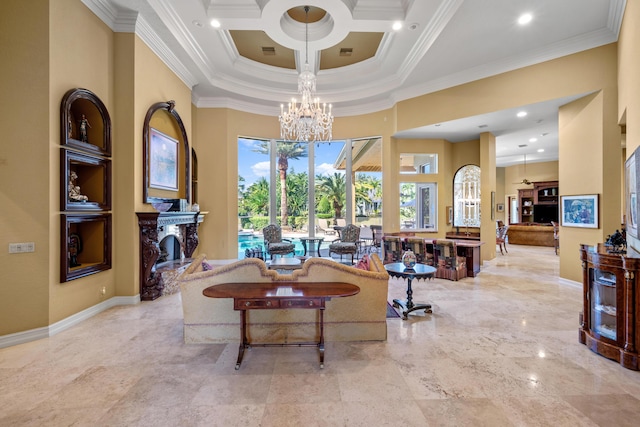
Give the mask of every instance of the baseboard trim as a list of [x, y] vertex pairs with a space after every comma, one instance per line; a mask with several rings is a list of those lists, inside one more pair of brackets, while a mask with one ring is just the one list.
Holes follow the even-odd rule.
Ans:
[[140, 303], [140, 294], [129, 297], [119, 296], [121, 297], [113, 297], [96, 305], [70, 316], [47, 327], [43, 327], [7, 335], [0, 336], [0, 348], [8, 347], [25, 343], [52, 336], [84, 321], [112, 307], [124, 305], [134, 305]]

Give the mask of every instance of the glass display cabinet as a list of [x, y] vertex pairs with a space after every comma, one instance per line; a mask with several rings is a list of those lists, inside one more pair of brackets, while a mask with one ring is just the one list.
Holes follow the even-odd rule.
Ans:
[[580, 250], [583, 269], [583, 289], [584, 295], [579, 334], [579, 341], [595, 352], [605, 357], [616, 361], [626, 368], [636, 370], [640, 369], [638, 357], [638, 346], [640, 339], [640, 328], [637, 323], [640, 307], [640, 297], [638, 293], [638, 274], [640, 270], [640, 258], [617, 253], [609, 253], [603, 244], [596, 246], [582, 245]]

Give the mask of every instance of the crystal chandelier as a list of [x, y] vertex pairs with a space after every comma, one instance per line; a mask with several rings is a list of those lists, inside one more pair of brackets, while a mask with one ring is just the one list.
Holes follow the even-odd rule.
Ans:
[[320, 105], [319, 98], [315, 97], [316, 87], [316, 77], [310, 69], [308, 62], [308, 18], [309, 6], [305, 6], [305, 42], [306, 56], [304, 68], [298, 77], [298, 91], [301, 96], [301, 103], [297, 103], [296, 99], [292, 99], [288, 106], [287, 112], [282, 103], [279, 118], [282, 139], [286, 141], [301, 141], [305, 142], [328, 141], [332, 140], [332, 130], [333, 116], [331, 112], [332, 106], [324, 104]]

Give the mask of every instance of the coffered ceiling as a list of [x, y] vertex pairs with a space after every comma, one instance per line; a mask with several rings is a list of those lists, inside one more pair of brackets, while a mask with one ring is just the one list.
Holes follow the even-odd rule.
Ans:
[[[296, 96], [297, 76], [306, 60], [317, 75], [317, 90], [322, 102], [332, 103], [335, 116], [348, 116], [373, 112], [389, 108], [399, 101], [607, 44], [617, 40], [626, 0], [131, 0], [81, 0], [114, 31], [135, 32], [192, 90], [194, 104], [200, 107], [226, 107], [254, 113], [277, 116], [281, 104]], [[515, 111], [502, 111], [401, 132], [398, 136], [412, 138], [445, 138], [454, 142], [476, 138], [480, 132], [491, 131], [497, 136], [497, 165], [506, 166], [521, 162], [525, 153], [529, 162], [557, 160], [557, 107], [583, 94], [571, 98], [530, 106], [529, 120], [515, 120]], [[522, 13], [529, 13], [534, 17], [528, 25], [518, 25], [517, 20]], [[305, 42], [305, 5], [309, 5], [308, 43]], [[537, 134], [539, 145], [526, 143]], [[400, 31], [392, 28], [395, 22], [403, 23]], [[217, 29], [210, 24], [215, 19], [221, 24]], [[536, 152], [545, 142], [544, 153]]]

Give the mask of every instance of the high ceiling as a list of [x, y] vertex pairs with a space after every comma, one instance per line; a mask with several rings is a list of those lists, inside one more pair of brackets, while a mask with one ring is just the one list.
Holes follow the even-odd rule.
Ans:
[[[281, 104], [296, 96], [297, 76], [306, 60], [316, 73], [318, 93], [322, 102], [332, 103], [335, 116], [357, 115], [388, 109], [399, 101], [607, 44], [617, 40], [626, 0], [121, 0], [81, 0], [114, 31], [135, 32], [192, 90], [194, 104], [200, 107], [224, 107], [277, 117]], [[496, 135], [497, 166], [507, 166], [522, 162], [525, 154], [528, 162], [558, 160], [557, 107], [586, 94], [577, 94], [573, 97], [432, 125], [399, 133], [398, 138], [444, 138], [454, 142], [477, 138], [480, 133], [488, 131]], [[517, 20], [524, 13], [530, 13], [534, 19], [527, 25], [518, 25]], [[309, 5], [308, 43], [305, 42], [305, 5]], [[523, 119], [515, 116], [520, 109], [529, 112]], [[404, 27], [396, 31], [391, 26], [400, 21]], [[221, 26], [215, 29], [209, 22], [217, 19]]]

